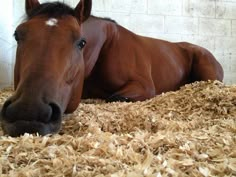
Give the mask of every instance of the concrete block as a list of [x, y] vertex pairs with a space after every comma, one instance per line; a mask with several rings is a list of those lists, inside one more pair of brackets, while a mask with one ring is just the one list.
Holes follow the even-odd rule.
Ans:
[[199, 2], [199, 0], [183, 0], [183, 15], [186, 16], [206, 17], [208, 17], [215, 18], [215, 12], [216, 8], [215, 1], [211, 0], [206, 0]]
[[[236, 20], [232, 20], [232, 36], [236, 36]], [[236, 17], [235, 16], [235, 18], [236, 18]]]
[[148, 2], [148, 13], [150, 14], [167, 15], [181, 15], [182, 13], [182, 0], [164, 0], [166, 1], [160, 0], [147, 0]]
[[163, 33], [164, 31], [164, 16], [152, 15], [133, 14], [132, 14], [131, 15], [130, 24], [132, 28], [133, 28], [135, 32], [150, 33]]
[[[230, 37], [215, 37], [215, 53], [230, 54], [236, 54], [236, 40], [234, 38]], [[236, 62], [236, 58], [234, 58], [234, 62]]]
[[145, 13], [147, 10], [147, 4], [146, 0], [118, 0], [120, 1], [114, 0], [110, 0], [111, 2], [111, 6], [109, 7], [111, 7], [110, 11], [114, 12], [131, 13]]
[[224, 71], [224, 83], [229, 84], [236, 84], [236, 65], [235, 67], [236, 63], [235, 60], [236, 56], [235, 54], [227, 53], [215, 53], [215, 56], [216, 58], [222, 66]]
[[236, 83], [236, 75], [235, 77], [236, 73], [235, 72], [233, 76], [232, 73], [225, 73], [225, 76], [223, 82], [226, 84], [231, 85], [235, 85]]
[[[96, 0], [98, 1], [93, 1], [92, 11], [97, 11], [101, 12], [102, 10], [102, 12], [106, 11], [106, 12], [111, 10], [111, 8], [112, 2], [109, 0], [110, 1], [104, 0]], [[77, 2], [78, 4], [78, 0], [75, 4], [74, 2], [75, 6]]]
[[[107, 12], [111, 12], [128, 13], [146, 13], [147, 9], [147, 0], [118, 0], [120, 1], [114, 0], [96, 0], [98, 1], [93, 1], [92, 11], [97, 11], [102, 12], [106, 11]], [[73, 3], [74, 6], [76, 6], [78, 2], [78, 0], [74, 0]]]
[[230, 20], [218, 19], [205, 19], [201, 18], [199, 22], [199, 34], [202, 35], [207, 35], [224, 36], [230, 36], [231, 34], [231, 22]]
[[186, 17], [180, 17], [170, 16], [166, 16], [165, 21], [165, 31], [166, 33], [175, 34], [198, 34], [198, 18]]
[[235, 19], [236, 17], [236, 1], [227, 2], [225, 1], [216, 1], [216, 18], [232, 19]]
[[233, 54], [221, 54], [223, 53], [219, 54], [219, 53], [217, 54], [216, 52], [215, 56], [218, 61], [219, 61], [223, 68], [225, 73], [226, 73], [230, 72], [231, 68], [231, 64], [233, 60], [232, 55]]
[[115, 20], [118, 24], [132, 31], [134, 31], [134, 27], [131, 23], [131, 15], [122, 13], [111, 13], [110, 15], [111, 19]]
[[[132, 13], [136, 13], [143, 14], [147, 13], [147, 0], [133, 0], [129, 0], [130, 1], [131, 1], [130, 8], [130, 12]], [[112, 0], [118, 2], [120, 1], [114, 0]], [[129, 1], [127, 0], [124, 1]], [[114, 10], [113, 8], [112, 10]]]
[[212, 52], [214, 51], [215, 40], [211, 36], [207, 36], [191, 35], [182, 35], [182, 41], [184, 41], [195, 44], [207, 49]]

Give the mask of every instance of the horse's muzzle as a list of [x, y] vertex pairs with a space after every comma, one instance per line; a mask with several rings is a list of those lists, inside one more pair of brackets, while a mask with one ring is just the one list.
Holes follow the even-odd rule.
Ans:
[[23, 133], [38, 134], [44, 136], [42, 135], [52, 134], [58, 132], [60, 128], [61, 123], [50, 123], [46, 124], [41, 122], [32, 121], [34, 122], [24, 121], [18, 121], [11, 123], [10, 123], [6, 121], [2, 121], [2, 126], [4, 133], [13, 137], [15, 137], [25, 134]]
[[4, 104], [1, 111], [0, 118], [2, 128], [5, 134], [7, 134], [14, 137], [22, 135], [25, 133], [36, 134], [43, 135], [56, 133], [60, 130], [62, 119], [62, 115], [60, 107], [56, 104], [54, 103], [46, 104], [41, 102], [39, 103], [31, 104], [27, 104], [23, 102], [19, 101], [14, 101], [14, 102], [9, 99]]

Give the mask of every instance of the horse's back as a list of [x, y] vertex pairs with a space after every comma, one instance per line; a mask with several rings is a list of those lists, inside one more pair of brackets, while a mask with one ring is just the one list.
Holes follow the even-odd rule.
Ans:
[[[191, 69], [191, 73], [189, 73], [190, 81], [209, 80], [217, 80], [222, 81], [223, 79], [223, 68], [210, 51], [205, 48], [199, 46], [191, 43], [185, 42], [178, 42], [174, 43], [162, 40], [144, 37], [143, 36], [143, 40], [150, 41], [150, 44], [149, 48], [152, 48], [151, 46], [154, 46], [151, 52], [150, 50], [149, 53], [153, 56], [149, 57], [152, 58], [152, 63], [153, 61], [160, 64], [160, 61], [163, 60], [171, 62], [172, 64], [168, 63], [170, 67], [175, 62], [175, 66], [179, 66], [180, 67], [184, 65], [185, 69]], [[202, 73], [205, 75], [196, 75], [196, 73]], [[154, 66], [156, 66], [155, 63]]]

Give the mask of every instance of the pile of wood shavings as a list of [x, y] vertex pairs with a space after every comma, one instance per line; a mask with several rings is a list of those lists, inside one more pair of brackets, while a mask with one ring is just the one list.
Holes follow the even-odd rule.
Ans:
[[[26, 134], [18, 138], [14, 138], [3, 136], [1, 129], [0, 148], [0, 177], [11, 176], [11, 177], [38, 176], [46, 177], [63, 176], [72, 176], [85, 177], [94, 176], [101, 177], [105, 176], [118, 177], [139, 177], [143, 176], [152, 177], [177, 176], [236, 176], [236, 86], [227, 86], [219, 82], [208, 82], [197, 82], [193, 84], [182, 87], [179, 91], [166, 93], [149, 100], [143, 102], [127, 103], [105, 103], [99, 100], [84, 100], [73, 114], [66, 115], [61, 132], [55, 135], [42, 137]], [[0, 105], [12, 92], [10, 89], [0, 92]]]

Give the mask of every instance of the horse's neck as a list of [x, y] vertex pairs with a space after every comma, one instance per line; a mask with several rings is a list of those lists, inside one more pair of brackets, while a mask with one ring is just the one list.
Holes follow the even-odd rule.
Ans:
[[85, 71], [85, 77], [89, 76], [96, 63], [99, 58], [99, 55], [101, 51], [103, 46], [108, 42], [110, 41], [116, 29], [116, 25], [111, 22], [94, 17], [90, 17], [88, 20], [83, 23], [82, 28], [82, 32], [84, 37], [86, 38], [87, 44], [84, 50]]

